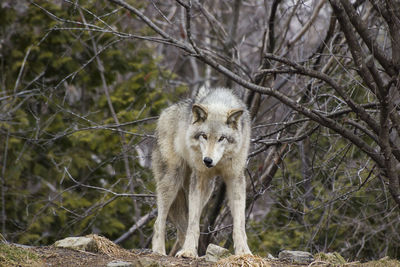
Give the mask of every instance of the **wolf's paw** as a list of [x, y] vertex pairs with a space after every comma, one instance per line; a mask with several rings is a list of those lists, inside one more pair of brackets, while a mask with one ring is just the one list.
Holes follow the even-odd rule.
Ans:
[[243, 251], [241, 252], [236, 253], [234, 254], [238, 256], [249, 255], [254, 255], [249, 251]]
[[178, 251], [176, 255], [176, 257], [183, 258], [194, 258], [198, 257], [197, 252], [194, 250], [187, 250], [181, 249], [183, 250]]
[[157, 254], [166, 255], [166, 252], [164, 247], [154, 247], [152, 250], [152, 252]]
[[152, 250], [152, 253], [161, 255], [162, 256], [167, 256], [165, 252], [157, 251]]

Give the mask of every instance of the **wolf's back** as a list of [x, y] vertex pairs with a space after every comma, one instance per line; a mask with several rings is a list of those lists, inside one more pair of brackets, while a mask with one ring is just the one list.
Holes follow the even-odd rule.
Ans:
[[190, 117], [192, 101], [190, 100], [186, 100], [177, 103], [163, 110], [157, 122], [156, 133], [155, 133], [157, 141], [156, 147], [159, 151], [161, 158], [165, 163], [174, 165], [181, 164], [182, 159], [183, 155], [182, 156], [179, 150], [180, 148], [185, 146], [185, 136], [186, 132], [185, 129], [189, 128], [190, 121]]

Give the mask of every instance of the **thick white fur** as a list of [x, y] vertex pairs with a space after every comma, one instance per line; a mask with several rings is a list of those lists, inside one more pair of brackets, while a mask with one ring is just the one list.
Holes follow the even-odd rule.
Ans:
[[[245, 203], [246, 185], [244, 173], [245, 164], [248, 153], [250, 138], [250, 117], [244, 103], [229, 90], [224, 88], [208, 89], [202, 88], [194, 101], [183, 101], [173, 105], [163, 111], [159, 118], [156, 131], [157, 143], [153, 151], [152, 160], [152, 167], [157, 185], [157, 196], [158, 216], [154, 226], [154, 234], [152, 242], [152, 250], [165, 255], [165, 230], [167, 215], [177, 228], [177, 240], [171, 252], [179, 257], [197, 257], [200, 215], [204, 206], [210, 198], [214, 185], [214, 178], [220, 175], [226, 184], [228, 201], [233, 218], [233, 235], [235, 254], [251, 254], [247, 242], [247, 238], [245, 230]], [[207, 157], [213, 161], [207, 168], [204, 160]]]

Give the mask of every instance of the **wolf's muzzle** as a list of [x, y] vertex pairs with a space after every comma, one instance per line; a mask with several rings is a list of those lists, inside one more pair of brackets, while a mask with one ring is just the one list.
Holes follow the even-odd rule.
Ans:
[[209, 168], [213, 167], [213, 163], [212, 165], [213, 160], [211, 158], [207, 157], [206, 156], [203, 160], [204, 164]]

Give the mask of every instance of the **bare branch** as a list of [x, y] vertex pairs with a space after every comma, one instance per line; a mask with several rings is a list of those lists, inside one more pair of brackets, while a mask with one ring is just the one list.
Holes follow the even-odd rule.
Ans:
[[116, 239], [115, 238], [114, 243], [118, 244], [124, 241], [131, 236], [134, 232], [142, 227], [146, 224], [153, 218], [154, 218], [157, 212], [157, 209], [153, 209], [152, 211], [143, 216], [138, 220], [129, 228], [127, 232], [126, 232]]
[[320, 1], [316, 7], [315, 7], [313, 12], [311, 16], [307, 21], [307, 22], [298, 33], [289, 40], [287, 44], [288, 46], [292, 46], [295, 43], [301, 38], [314, 22], [318, 15], [321, 9], [324, 5], [326, 1], [327, 0], [320, 0]]
[[364, 62], [365, 57], [361, 47], [356, 37], [356, 33], [351, 26], [352, 25], [348, 17], [345, 13], [340, 3], [336, 0], [330, 0], [330, 2], [335, 14], [337, 17], [342, 30], [345, 35], [349, 49], [352, 55], [358, 73], [362, 78], [367, 85], [370, 90], [374, 93], [376, 93], [376, 89], [374, 84], [373, 79], [369, 71]]
[[355, 112], [360, 115], [364, 122], [365, 122], [373, 129], [375, 133], [379, 133], [379, 127], [376, 121], [368, 115], [368, 113], [359, 105], [352, 100], [345, 92], [344, 88], [337, 83], [328, 75], [321, 72], [315, 71], [304, 67], [287, 59], [270, 54], [266, 54], [265, 56], [270, 59], [278, 61], [294, 68], [297, 73], [320, 79], [328, 84], [333, 87], [333, 88], [353, 110]]
[[150, 20], [150, 19], [137, 9], [122, 0], [109, 0], [107, 1], [112, 2], [125, 8], [130, 11], [136, 15], [142, 20], [152, 29], [157, 33], [167, 40], [169, 43], [182, 49], [191, 54], [194, 54], [194, 51], [191, 49], [184, 43], [176, 39], [169, 35], [160, 28]]
[[80, 182], [73, 178], [72, 176], [66, 167], [64, 167], [64, 170], [68, 177], [78, 186], [96, 190], [105, 192], [111, 194], [116, 197], [123, 197], [142, 198], [153, 198], [156, 196], [153, 194], [139, 194], [123, 193], [119, 193], [113, 192], [113, 191], [106, 188], [99, 187], [95, 186], [87, 185]]
[[371, 53], [391, 76], [396, 75], [396, 72], [392, 65], [390, 61], [383, 52], [377, 44], [373, 39], [370, 33], [366, 27], [364, 23], [354, 9], [352, 4], [347, 0], [340, 0], [341, 3], [348, 16], [349, 19], [365, 43], [368, 47]]

